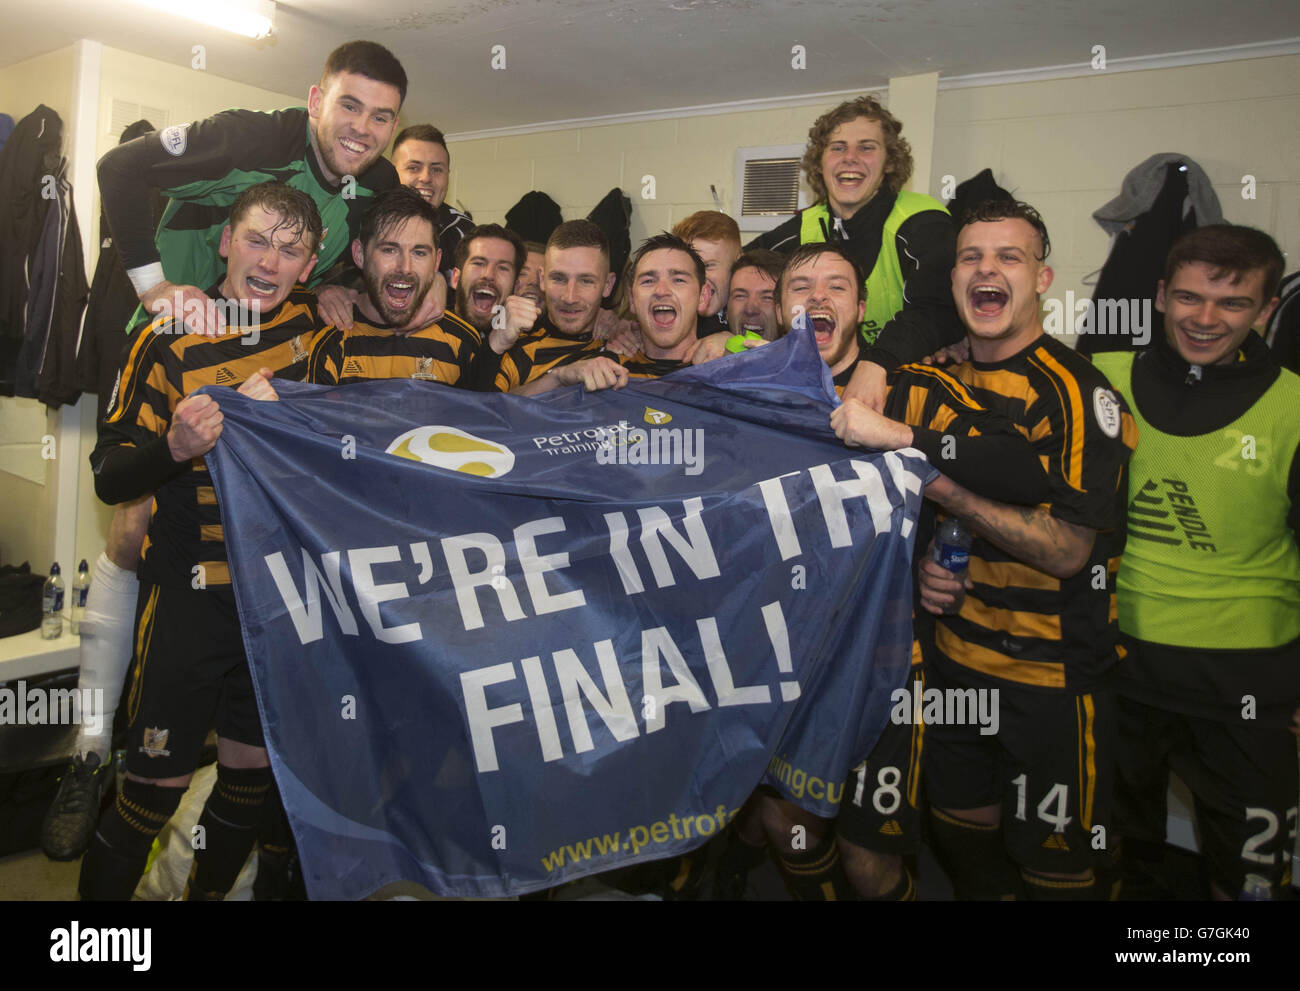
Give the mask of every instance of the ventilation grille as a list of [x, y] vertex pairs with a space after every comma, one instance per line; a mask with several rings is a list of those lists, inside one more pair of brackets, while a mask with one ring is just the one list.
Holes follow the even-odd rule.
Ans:
[[128, 126], [142, 119], [148, 120], [157, 131], [169, 126], [169, 112], [163, 108], [113, 98], [112, 102], [111, 115], [108, 132], [118, 138]]
[[775, 229], [807, 205], [808, 190], [801, 182], [801, 165], [804, 149], [801, 144], [741, 147], [736, 149], [734, 163], [734, 197], [732, 201], [732, 215], [737, 221], [742, 232], [758, 233]]
[[741, 213], [742, 217], [767, 217], [793, 214], [798, 209], [800, 166], [800, 158], [764, 158], [747, 160], [744, 164], [743, 193]]

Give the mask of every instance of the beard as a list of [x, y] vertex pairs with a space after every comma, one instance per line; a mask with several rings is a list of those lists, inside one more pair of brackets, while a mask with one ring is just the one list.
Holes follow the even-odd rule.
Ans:
[[[371, 272], [364, 272], [364, 278], [368, 297], [388, 325], [397, 328], [404, 327], [418, 312], [432, 284], [432, 279], [422, 281], [413, 274], [393, 273], [381, 277]], [[406, 304], [397, 303], [389, 296], [388, 285], [398, 282], [410, 282], [413, 286]]]
[[456, 289], [456, 313], [485, 336], [491, 331], [492, 311], [490, 310], [485, 314], [478, 312], [473, 304], [472, 297], [476, 290], [490, 290], [496, 297], [493, 307], [504, 302], [496, 284], [492, 280], [484, 278], [477, 281], [471, 285], [462, 279]]

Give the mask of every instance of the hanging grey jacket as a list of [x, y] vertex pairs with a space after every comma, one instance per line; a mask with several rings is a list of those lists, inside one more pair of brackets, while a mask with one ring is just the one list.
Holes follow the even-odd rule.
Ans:
[[1189, 207], [1196, 210], [1197, 226], [1222, 223], [1222, 213], [1217, 196], [1207, 175], [1190, 157], [1179, 153], [1159, 153], [1153, 155], [1131, 170], [1124, 178], [1120, 194], [1091, 214], [1097, 223], [1109, 234], [1114, 235], [1151, 208], [1165, 183], [1167, 166], [1172, 163], [1185, 164], [1188, 183], [1188, 194], [1182, 210], [1185, 216]]

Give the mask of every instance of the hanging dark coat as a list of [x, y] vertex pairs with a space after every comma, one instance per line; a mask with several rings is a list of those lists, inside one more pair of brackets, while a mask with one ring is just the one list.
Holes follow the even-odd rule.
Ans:
[[[93, 278], [77, 356], [77, 380], [82, 391], [98, 394], [99, 420], [102, 419], [115, 382], [124, 347], [130, 340], [124, 329], [140, 302], [123, 266], [107, 222], [101, 212], [100, 225], [100, 251]], [[148, 120], [140, 120], [128, 126], [121, 135], [120, 144], [155, 130]], [[165, 203], [159, 191], [151, 189], [154, 224], [160, 220]]]
[[27, 349], [39, 354], [34, 383], [20, 380], [17, 384], [17, 395], [34, 397], [52, 408], [76, 403], [80, 396], [76, 359], [83, 316], [89, 289], [86, 279], [83, 248], [72, 198], [72, 189], [66, 178], [66, 160], [61, 164], [55, 185], [57, 195], [46, 215], [45, 229], [33, 257], [24, 349], [20, 354], [20, 366]]
[[[1150, 158], [1127, 175], [1121, 195], [1093, 214], [1098, 223], [1115, 236], [1093, 294], [1094, 314], [1118, 312], [1113, 308], [1116, 302], [1128, 312], [1130, 320], [1150, 312], [1151, 320], [1146, 334], [1134, 334], [1131, 325], [1127, 334], [1107, 333], [1080, 334], [1076, 349], [1085, 354], [1129, 349], [1142, 350], [1135, 341], [1146, 335], [1148, 340], [1161, 331], [1159, 315], [1154, 306], [1157, 284], [1163, 278], [1165, 262], [1170, 248], [1181, 235], [1204, 224], [1220, 222], [1221, 218], [1217, 199], [1203, 171], [1189, 157], [1167, 154]], [[1153, 200], [1143, 197], [1136, 184], [1143, 179], [1146, 190], [1151, 188], [1151, 171], [1163, 169], [1164, 180]], [[1143, 212], [1133, 215], [1146, 201], [1151, 205]]]
[[545, 244], [554, 230], [563, 220], [560, 207], [553, 199], [543, 192], [531, 191], [523, 196], [505, 215], [506, 227], [520, 236], [523, 240]]
[[11, 367], [22, 345], [25, 327], [28, 295], [28, 260], [39, 242], [51, 200], [41, 195], [44, 176], [55, 172], [61, 159], [62, 121], [50, 107], [42, 105], [18, 122], [0, 153], [0, 381], [13, 381], [3, 368]]
[[1014, 201], [1015, 197], [997, 183], [990, 168], [985, 168], [974, 176], [958, 185], [953, 198], [947, 205], [949, 212], [954, 219], [955, 224], [960, 225], [965, 213], [978, 204], [987, 200]]
[[37, 398], [54, 408], [79, 398], [75, 359], [87, 290], [81, 242], [72, 199], [72, 189], [66, 178], [67, 161], [61, 154], [62, 122], [55, 112], [42, 105], [15, 128], [15, 133], [0, 152], [0, 229], [5, 235], [0, 253], [0, 394]]
[[609, 242], [611, 270], [617, 277], [613, 288], [602, 304], [607, 308], [616, 308], [616, 302], [623, 287], [623, 271], [631, 252], [630, 232], [631, 200], [618, 187], [610, 190], [586, 218], [600, 227]]
[[1290, 274], [1283, 279], [1278, 291], [1280, 303], [1267, 324], [1265, 337], [1275, 357], [1282, 366], [1300, 375], [1300, 270]]

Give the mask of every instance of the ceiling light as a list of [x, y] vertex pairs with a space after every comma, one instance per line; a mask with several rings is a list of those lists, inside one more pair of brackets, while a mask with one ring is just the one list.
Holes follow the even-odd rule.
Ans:
[[275, 3], [270, 0], [134, 0], [139, 4], [158, 10], [197, 21], [224, 30], [254, 39], [265, 38], [274, 32]]

